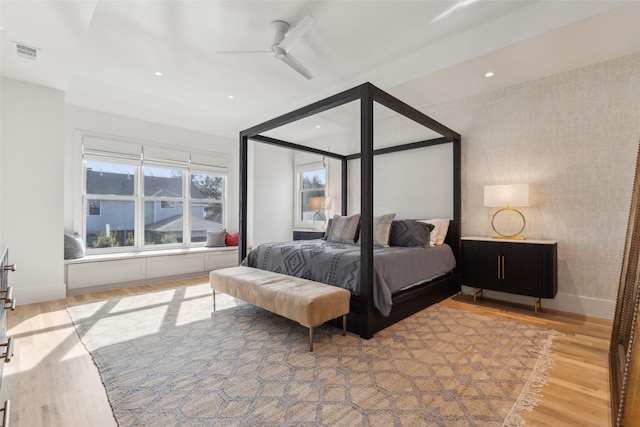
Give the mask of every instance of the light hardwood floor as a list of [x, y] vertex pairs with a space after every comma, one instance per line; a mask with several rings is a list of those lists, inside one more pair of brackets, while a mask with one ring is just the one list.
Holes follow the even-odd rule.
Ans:
[[[9, 335], [15, 338], [14, 359], [4, 367], [4, 378], [0, 395], [0, 401], [11, 399], [11, 426], [36, 427], [116, 426], [110, 406], [97, 370], [90, 356], [80, 342], [65, 308], [69, 305], [95, 300], [181, 286], [186, 286], [208, 282], [208, 277], [195, 278], [69, 297], [65, 299], [21, 306], [9, 315]], [[542, 391], [542, 400], [533, 412], [521, 413], [530, 426], [582, 426], [606, 427], [610, 425], [608, 370], [608, 346], [611, 322], [606, 320], [545, 310], [535, 316], [532, 308], [481, 299], [475, 305], [469, 297], [462, 295], [445, 300], [442, 304], [492, 316], [519, 321], [557, 330], [563, 334], [555, 340], [556, 359], [547, 384]]]

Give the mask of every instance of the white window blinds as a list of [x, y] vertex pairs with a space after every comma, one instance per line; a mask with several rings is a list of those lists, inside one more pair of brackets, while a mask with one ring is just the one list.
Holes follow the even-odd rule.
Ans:
[[231, 163], [230, 155], [219, 153], [193, 152], [156, 145], [144, 144], [123, 140], [113, 137], [94, 135], [83, 135], [82, 140], [82, 152], [83, 158], [90, 158], [137, 164], [174, 167], [184, 169], [190, 169], [227, 174]]
[[157, 146], [151, 146], [145, 145], [143, 148], [143, 164], [150, 164], [163, 166], [163, 165], [176, 167], [187, 168], [189, 167], [189, 153], [185, 151], [181, 151]]
[[142, 145], [135, 143], [116, 139], [85, 135], [82, 139], [82, 149], [83, 157], [97, 157], [107, 159], [130, 162], [140, 163], [142, 158]]

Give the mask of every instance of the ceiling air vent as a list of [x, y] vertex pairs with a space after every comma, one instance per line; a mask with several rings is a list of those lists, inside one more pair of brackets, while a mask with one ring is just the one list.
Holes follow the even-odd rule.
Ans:
[[28, 46], [24, 44], [13, 41], [14, 49], [14, 53], [19, 57], [35, 60], [37, 59], [38, 52], [40, 49]]

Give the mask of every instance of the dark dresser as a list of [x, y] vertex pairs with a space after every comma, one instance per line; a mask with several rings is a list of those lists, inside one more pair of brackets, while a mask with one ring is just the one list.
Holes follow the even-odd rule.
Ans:
[[[9, 363], [13, 355], [13, 339], [7, 336], [7, 310], [14, 310], [16, 302], [12, 294], [12, 289], [9, 285], [9, 273], [15, 270], [15, 264], [9, 264], [8, 255], [9, 257], [8, 248], [5, 248], [2, 253], [2, 259], [0, 269], [0, 355], [4, 362], [0, 361], [0, 388], [2, 384], [3, 363]], [[10, 402], [8, 399], [0, 409], [2, 416], [2, 427], [8, 427], [10, 414]]]
[[462, 284], [475, 288], [474, 297], [483, 289], [492, 290], [534, 297], [534, 310], [536, 314], [541, 307], [541, 298], [554, 298], [557, 293], [557, 242], [545, 240], [528, 240], [524, 241], [496, 239], [479, 237], [462, 237]]

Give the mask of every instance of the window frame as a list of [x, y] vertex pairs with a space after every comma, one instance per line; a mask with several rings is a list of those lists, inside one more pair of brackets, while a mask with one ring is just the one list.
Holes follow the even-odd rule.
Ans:
[[[226, 230], [228, 221], [227, 190], [229, 178], [228, 155], [203, 152], [193, 153], [173, 150], [190, 159], [194, 154], [197, 163], [191, 164], [191, 159], [186, 163], [170, 162], [160, 162], [155, 159], [145, 162], [141, 154], [139, 160], [126, 151], [123, 156], [116, 153], [87, 149], [81, 140], [82, 154], [79, 158], [81, 165], [79, 171], [82, 175], [80, 182], [80, 207], [78, 212], [81, 216], [79, 226], [83, 241], [87, 243], [89, 217], [98, 215], [89, 215], [89, 200], [97, 200], [100, 204], [100, 217], [105, 213], [103, 200], [114, 201], [133, 202], [133, 227], [134, 239], [133, 246], [117, 246], [102, 248], [86, 247], [87, 255], [129, 252], [143, 252], [167, 249], [185, 249], [205, 246], [207, 238], [192, 242], [191, 207], [193, 202], [212, 203], [210, 199], [192, 199], [191, 194], [191, 174], [213, 175], [222, 178], [222, 198], [213, 202], [221, 205], [221, 228]], [[183, 225], [182, 230], [182, 242], [159, 244], [145, 244], [145, 204], [148, 202], [166, 203], [175, 205], [182, 204]], [[93, 194], [87, 192], [87, 161], [108, 163], [118, 165], [134, 166], [133, 181], [133, 195]], [[144, 166], [180, 170], [182, 178], [182, 197], [144, 196]], [[131, 146], [138, 146], [142, 155], [143, 146], [134, 142], [126, 142]], [[212, 165], [204, 164], [203, 159], [211, 160]], [[221, 163], [220, 167], [214, 163]]]
[[[185, 183], [185, 177], [189, 172], [184, 167], [173, 165], [164, 165], [155, 163], [147, 164], [143, 163], [140, 169], [140, 179], [141, 211], [140, 218], [142, 222], [141, 232], [143, 237], [140, 243], [141, 247], [148, 250], [161, 249], [165, 248], [167, 249], [185, 246], [189, 247], [191, 242], [187, 238], [185, 231], [190, 229], [190, 225], [186, 219], [187, 213], [187, 209], [185, 201], [187, 189]], [[163, 202], [175, 205], [182, 204], [182, 217], [183, 221], [182, 234], [182, 242], [177, 241], [173, 243], [148, 243], [146, 238], [147, 232], [146, 215], [147, 203], [153, 203], [155, 208], [155, 203], [159, 204], [158, 208], [162, 209]], [[145, 180], [147, 176], [145, 173], [145, 168], [164, 169], [180, 172], [181, 184], [181, 197], [146, 195], [145, 190]]]
[[305, 190], [302, 187], [303, 173], [316, 170], [324, 170], [325, 176], [324, 186], [321, 190], [325, 193], [323, 197], [328, 197], [329, 181], [329, 169], [327, 160], [323, 158], [318, 161], [304, 162], [297, 159], [294, 169], [295, 176], [294, 183], [294, 228], [301, 229], [310, 229], [315, 230], [313, 220], [304, 220], [302, 217], [302, 194], [305, 192], [316, 191], [320, 191], [318, 188]]
[[[139, 175], [138, 165], [135, 162], [117, 159], [107, 156], [85, 155], [82, 161], [82, 237], [86, 247], [87, 254], [109, 253], [116, 252], [126, 252], [136, 247], [136, 241], [137, 237], [135, 233], [137, 226], [137, 219], [139, 207], [136, 200], [137, 199]], [[103, 201], [130, 202], [134, 202], [134, 246], [118, 246], [102, 248], [89, 247], [87, 243], [88, 233], [88, 217], [93, 215], [89, 215], [89, 201], [96, 200], [100, 202], [101, 211], [100, 215], [102, 218], [103, 210]], [[86, 179], [87, 175], [87, 160], [98, 162], [132, 166], [134, 167], [133, 186], [134, 190], [132, 195], [124, 195], [102, 194], [87, 193], [86, 189], [87, 185]]]
[[[222, 219], [220, 224], [221, 230], [226, 230], [227, 226], [227, 196], [228, 174], [225, 170], [224, 172], [217, 168], [208, 168], [201, 166], [194, 167], [189, 170], [187, 177], [187, 185], [189, 188], [189, 196], [187, 200], [189, 215], [189, 220], [191, 223], [192, 213], [192, 205], [195, 203], [200, 203], [211, 204], [209, 203], [219, 204], [222, 206], [221, 211]], [[192, 197], [191, 192], [191, 174], [198, 174], [218, 176], [222, 178], [222, 186], [220, 199], [200, 199]], [[192, 239], [193, 230], [190, 228], [189, 238]], [[203, 243], [206, 244], [206, 235]]]

